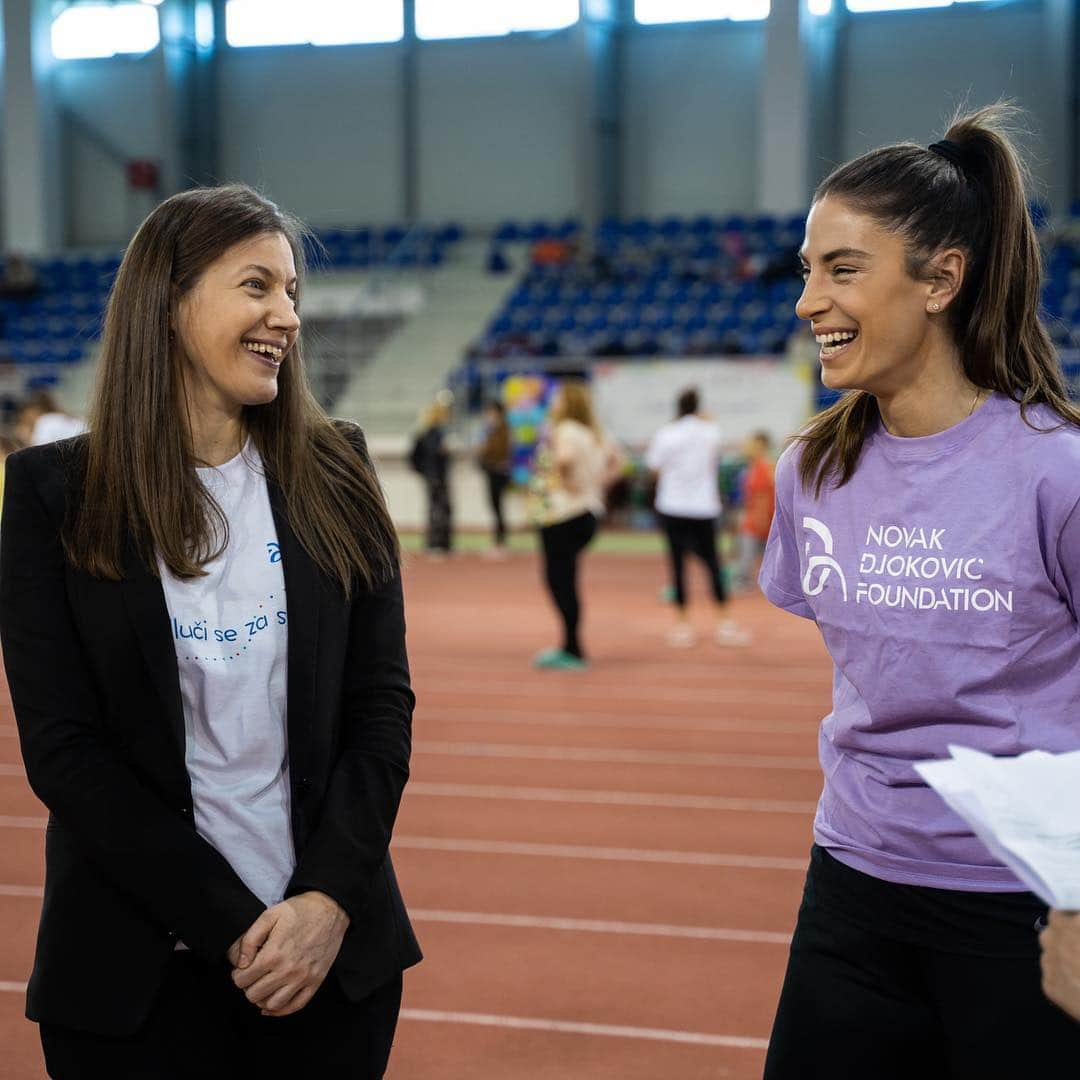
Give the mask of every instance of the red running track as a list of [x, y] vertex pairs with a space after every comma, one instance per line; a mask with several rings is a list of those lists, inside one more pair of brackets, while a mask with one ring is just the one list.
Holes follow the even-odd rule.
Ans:
[[[394, 1080], [505, 1080], [758, 1078], [800, 893], [820, 777], [815, 758], [817, 722], [829, 705], [829, 668], [814, 627], [751, 597], [734, 601], [734, 615], [755, 633], [748, 649], [720, 648], [705, 636], [690, 649], [670, 649], [662, 640], [670, 615], [657, 600], [664, 569], [658, 557], [590, 554], [584, 569], [585, 637], [593, 662], [588, 673], [534, 672], [529, 655], [554, 642], [555, 620], [540, 586], [535, 556], [522, 554], [497, 563], [470, 556], [436, 564], [414, 556], [406, 568], [410, 645], [417, 696], [413, 774], [395, 833], [395, 862], [427, 959], [406, 975], [405, 1001], [389, 1075]], [[44, 1077], [35, 1027], [21, 1017], [40, 899], [43, 813], [22, 777], [9, 704], [0, 717], [0, 1038], [0, 1077], [21, 1080]], [[693, 579], [691, 596], [704, 597], [703, 583]], [[705, 603], [698, 601], [702, 631], [707, 629]]]

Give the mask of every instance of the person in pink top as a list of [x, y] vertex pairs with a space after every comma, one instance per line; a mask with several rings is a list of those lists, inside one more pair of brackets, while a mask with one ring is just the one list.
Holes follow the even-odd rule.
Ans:
[[810, 865], [767, 1059], [765, 1080], [1072, 1077], [1080, 1067], [1080, 1026], [1045, 998], [1040, 985], [1040, 933], [1048, 911], [919, 777], [914, 763], [947, 756], [950, 743], [1000, 755], [1080, 749], [1080, 411], [1066, 397], [1059, 360], [1038, 316], [1041, 269], [1037, 239], [1027, 209], [1023, 163], [1006, 130], [1011, 110], [998, 105], [955, 120], [944, 139], [927, 147], [904, 143], [875, 150], [835, 170], [816, 191], [801, 252], [805, 286], [796, 308], [819, 340], [823, 383], [847, 393], [802, 430], [776, 465], [776, 509], [759, 580], [770, 602], [817, 623], [834, 664], [833, 706], [818, 736], [824, 786], [817, 811]]

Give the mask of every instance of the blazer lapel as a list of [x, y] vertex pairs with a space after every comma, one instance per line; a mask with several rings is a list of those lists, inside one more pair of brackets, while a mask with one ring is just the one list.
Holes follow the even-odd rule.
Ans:
[[186, 750], [186, 738], [183, 708], [175, 650], [164, 593], [160, 580], [151, 573], [134, 551], [134, 545], [129, 541], [125, 555], [124, 577], [122, 585], [122, 596], [156, 689], [165, 708], [165, 717], [183, 759]]
[[287, 722], [290, 764], [297, 780], [303, 780], [307, 774], [311, 741], [311, 723], [314, 713], [317, 679], [318, 639], [321, 584], [318, 568], [302, 546], [289, 525], [285, 510], [284, 496], [276, 482], [268, 476], [267, 484], [281, 552], [286, 591], [288, 630]]

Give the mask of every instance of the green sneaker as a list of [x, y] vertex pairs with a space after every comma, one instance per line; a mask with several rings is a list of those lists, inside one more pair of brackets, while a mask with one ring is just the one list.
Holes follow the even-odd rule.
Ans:
[[583, 659], [558, 648], [552, 648], [535, 655], [532, 662], [535, 668], [548, 670], [587, 670], [588, 664]]

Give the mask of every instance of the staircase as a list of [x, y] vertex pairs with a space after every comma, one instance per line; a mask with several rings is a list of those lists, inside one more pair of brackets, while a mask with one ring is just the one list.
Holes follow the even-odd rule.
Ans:
[[463, 353], [501, 305], [518, 280], [516, 274], [490, 275], [484, 270], [489, 241], [466, 239], [454, 246], [445, 266], [424, 275], [425, 304], [422, 310], [408, 318], [402, 327], [386, 341], [381, 350], [352, 376], [334, 406], [337, 416], [358, 421], [369, 435], [388, 451], [406, 445], [416, 425], [418, 414], [446, 384], [451, 371], [460, 363]]

